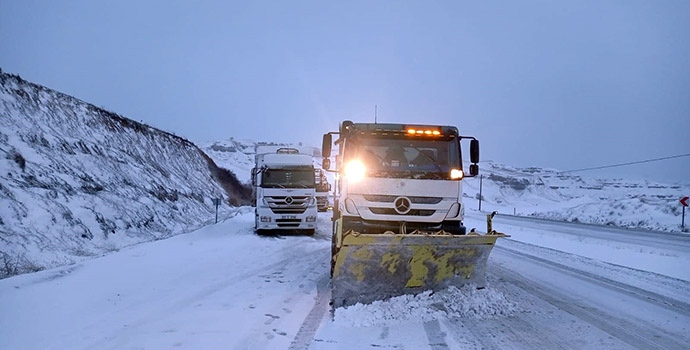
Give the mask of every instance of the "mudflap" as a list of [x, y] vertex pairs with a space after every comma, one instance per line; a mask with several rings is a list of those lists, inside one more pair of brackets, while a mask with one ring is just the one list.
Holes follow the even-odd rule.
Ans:
[[465, 235], [435, 234], [397, 234], [393, 233], [375, 234], [361, 234], [351, 231], [344, 234], [336, 231], [335, 248], [333, 257], [332, 300], [334, 308], [361, 303], [365, 304], [405, 294], [414, 294], [429, 290], [437, 290], [452, 286], [458, 287], [469, 284], [482, 288], [486, 285], [486, 268], [489, 255], [497, 239], [507, 235], [501, 234], [479, 234], [473, 233]]

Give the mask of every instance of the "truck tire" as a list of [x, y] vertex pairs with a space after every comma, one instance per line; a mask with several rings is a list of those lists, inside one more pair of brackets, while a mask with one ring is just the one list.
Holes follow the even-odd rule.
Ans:
[[442, 229], [445, 231], [454, 235], [465, 235], [466, 233], [466, 228], [460, 221], [454, 222], [450, 221], [452, 222], [444, 222], [442, 225]]
[[256, 229], [255, 231], [257, 235], [262, 236], [264, 236], [268, 234], [268, 230], [262, 229]]
[[332, 234], [331, 253], [330, 275], [330, 277], [334, 277], [333, 276], [335, 265], [335, 258], [338, 251], [336, 245], [336, 236], [334, 231]]

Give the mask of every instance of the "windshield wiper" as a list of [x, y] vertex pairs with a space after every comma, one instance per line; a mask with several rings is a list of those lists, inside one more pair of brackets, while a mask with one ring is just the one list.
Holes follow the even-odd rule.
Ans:
[[[297, 187], [306, 188], [312, 188], [307, 185], [298, 183], [285, 183], [285, 185], [278, 185], [280, 186], [283, 188], [293, 188]], [[277, 185], [279, 184], [275, 184]]]
[[416, 147], [412, 147], [416, 150], [421, 154], [423, 155], [428, 159], [432, 161], [434, 165], [438, 168], [439, 172], [443, 172], [443, 170], [441, 166], [434, 157], [432, 157], [425, 152]]

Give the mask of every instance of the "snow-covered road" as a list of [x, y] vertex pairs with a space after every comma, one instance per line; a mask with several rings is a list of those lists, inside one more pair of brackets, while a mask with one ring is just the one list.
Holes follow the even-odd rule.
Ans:
[[[631, 231], [541, 221], [499, 217], [494, 227], [514, 236], [500, 241], [492, 254], [488, 271], [489, 287], [482, 290], [467, 288], [441, 293], [399, 297], [392, 300], [331, 311], [329, 306], [328, 263], [330, 248], [330, 221], [326, 215], [319, 217], [319, 229], [314, 237], [297, 236], [259, 237], [253, 234], [253, 209], [244, 207], [235, 217], [188, 234], [123, 249], [111, 255], [70, 266], [0, 280], [0, 349], [330, 349], [454, 349], [459, 348], [564, 349], [689, 348], [690, 340], [690, 281], [685, 268], [690, 260], [689, 236], [631, 236]], [[468, 213], [467, 226], [483, 228], [482, 214]]]

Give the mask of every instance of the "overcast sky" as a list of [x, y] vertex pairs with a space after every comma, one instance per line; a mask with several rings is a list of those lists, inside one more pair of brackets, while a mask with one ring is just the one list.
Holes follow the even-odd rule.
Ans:
[[[226, 139], [231, 137], [270, 141], [300, 141], [319, 146], [322, 133], [337, 129], [340, 120], [373, 121], [374, 105], [378, 105], [379, 122], [457, 125], [463, 134], [476, 136], [481, 140], [482, 158], [521, 167], [536, 166], [567, 170], [690, 153], [690, 0], [496, 1], [221, 1], [215, 2], [133, 1], [0, 1], [0, 66], [3, 70], [198, 142]], [[639, 178], [690, 183], [690, 157], [583, 174]]]

